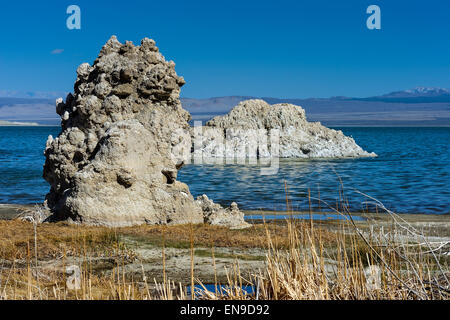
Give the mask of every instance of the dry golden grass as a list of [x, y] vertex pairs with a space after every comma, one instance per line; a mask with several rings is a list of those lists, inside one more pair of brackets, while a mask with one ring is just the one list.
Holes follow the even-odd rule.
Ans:
[[[112, 245], [117, 240], [114, 230], [100, 227], [83, 227], [61, 223], [56, 224], [43, 224], [37, 225], [36, 239], [38, 244], [38, 259], [44, 259], [53, 258], [62, 254], [71, 255], [79, 251], [81, 246], [97, 252], [103, 251]], [[9, 221], [0, 221], [0, 258], [5, 259], [22, 259], [26, 258], [28, 249], [34, 253], [34, 228], [32, 223], [18, 220], [11, 220]]]
[[[450, 290], [448, 264], [438, 253], [410, 238], [415, 237], [423, 242], [420, 234], [409, 226], [399, 228], [394, 221], [390, 230], [382, 229], [371, 235], [363, 233], [349, 221], [343, 223], [339, 229], [334, 225], [331, 231], [310, 221], [288, 221], [282, 224], [259, 224], [245, 230], [232, 230], [208, 225], [146, 226], [113, 229], [70, 225], [62, 223], [37, 225], [36, 234], [32, 223], [18, 221], [0, 221], [0, 299], [246, 299], [449, 299]], [[165, 247], [190, 249], [191, 274], [185, 274], [191, 283], [201, 284], [194, 272], [195, 248], [210, 247], [212, 263], [216, 267], [213, 247], [264, 248], [266, 252], [264, 271], [241, 274], [238, 259], [228, 273], [227, 289], [220, 293], [202, 290], [188, 297], [185, 287], [175, 284], [167, 279], [165, 269], [162, 283], [152, 283], [152, 279], [147, 279], [143, 270], [140, 279], [127, 276], [125, 270], [127, 259], [133, 260], [132, 254], [120, 240], [124, 237], [161, 247], [161, 264], [165, 263]], [[44, 267], [43, 262], [56, 260], [65, 262], [70, 259], [80, 268], [80, 289], [71, 291], [67, 285], [68, 276], [62, 268]], [[113, 265], [108, 273], [94, 272], [92, 260], [97, 256], [110, 258]], [[376, 286], [368, 280], [367, 266], [377, 266]], [[253, 285], [256, 289], [255, 294], [248, 294], [241, 290], [242, 285]], [[35, 241], [38, 247], [34, 251]]]
[[[265, 227], [261, 225], [254, 225], [250, 228], [242, 230], [231, 230], [227, 228], [203, 224], [193, 225], [191, 229], [190, 225], [166, 226], [152, 226], [146, 225], [114, 229], [103, 227], [79, 226], [62, 223], [44, 224], [37, 225], [38, 259], [45, 259], [53, 258], [62, 254], [71, 255], [77, 252], [82, 248], [89, 250], [92, 254], [105, 252], [123, 237], [130, 237], [143, 242], [157, 246], [162, 246], [164, 237], [164, 246], [178, 248], [189, 248], [192, 234], [192, 239], [197, 247], [212, 247], [259, 248], [267, 248], [267, 230], [271, 233], [274, 243], [280, 248], [287, 248], [289, 243], [286, 237], [287, 229], [286, 224], [272, 224]], [[28, 245], [30, 252], [34, 253], [34, 233], [33, 224], [18, 220], [0, 221], [0, 258], [7, 259], [24, 259], [27, 255]], [[335, 240], [334, 234], [322, 228], [320, 236], [330, 244]]]
[[[303, 223], [287, 222], [288, 231], [285, 236], [289, 244], [288, 249], [280, 249], [276, 245], [268, 227], [267, 230], [267, 241], [268, 245], [265, 270], [248, 276], [240, 275], [239, 268], [233, 269], [228, 279], [228, 289], [223, 293], [212, 292], [204, 288], [198, 292], [201, 299], [252, 299], [275, 300], [353, 300], [380, 299], [384, 300], [437, 299], [449, 300], [450, 296], [450, 274], [448, 264], [441, 264], [439, 258], [427, 250], [421, 250], [416, 242], [398, 242], [391, 238], [380, 240], [380, 238], [356, 233], [349, 236], [339, 233], [335, 233], [334, 247], [327, 246], [319, 231], [315, 230], [312, 221], [309, 229]], [[243, 284], [253, 284], [256, 290], [251, 296], [240, 289]], [[403, 232], [395, 226], [387, 232], [399, 235]], [[361, 239], [365, 247], [361, 249]], [[407, 232], [416, 232], [411, 229]]]
[[[398, 243], [390, 242], [381, 243], [373, 238], [365, 238], [367, 250], [361, 250], [357, 235], [346, 238], [341, 234], [336, 234], [336, 250], [326, 250], [323, 240], [316, 241], [311, 235], [311, 229], [305, 229], [300, 232], [291, 226], [287, 236], [290, 240], [291, 244], [288, 250], [279, 250], [273, 247], [269, 237], [269, 246], [266, 273], [256, 276], [260, 289], [260, 299], [290, 300], [315, 299], [335, 300], [360, 299], [448, 299], [448, 281], [442, 278], [449, 275], [440, 273], [439, 267], [433, 262], [431, 257], [424, 255], [416, 255], [417, 251], [411, 251], [406, 247], [399, 249]], [[376, 266], [377, 271], [372, 278], [368, 272], [368, 266]], [[308, 248], [307, 253], [297, 248]], [[331, 259], [333, 263], [327, 263]]]
[[[286, 224], [272, 224], [265, 226], [261, 224], [255, 225], [247, 229], [239, 230], [231, 230], [225, 227], [213, 226], [204, 224], [192, 225], [192, 228], [188, 225], [170, 226], [150, 226], [146, 225], [128, 228], [120, 228], [116, 230], [119, 235], [133, 236], [139, 239], [145, 239], [145, 241], [161, 246], [164, 232], [165, 246], [169, 247], [190, 248], [191, 235], [196, 246], [212, 247], [259, 248], [267, 248], [267, 229], [271, 234], [277, 246], [281, 248], [287, 248], [289, 243], [286, 237], [287, 232], [287, 228]], [[321, 237], [327, 241], [334, 241], [335, 237], [333, 233], [321, 228]]]

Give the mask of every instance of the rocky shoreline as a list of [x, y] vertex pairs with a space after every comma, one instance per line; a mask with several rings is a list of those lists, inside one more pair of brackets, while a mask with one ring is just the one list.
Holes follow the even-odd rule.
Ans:
[[[24, 205], [18, 204], [0, 204], [0, 220], [13, 220], [30, 214], [35, 212], [37, 207], [42, 207], [42, 204], [37, 205], [29, 204]], [[405, 213], [399, 215], [406, 221], [413, 223], [450, 223], [450, 213], [444, 214]], [[245, 216], [278, 216], [301, 215], [309, 215], [310, 211], [289, 211], [253, 210], [239, 210], [239, 212]], [[358, 223], [364, 224], [366, 220], [369, 221], [379, 221], [381, 222], [390, 221], [390, 216], [386, 213], [362, 212], [352, 212], [351, 216], [363, 218], [355, 221]], [[325, 215], [330, 215], [329, 219], [325, 219], [328, 221], [339, 221], [332, 217], [340, 215], [335, 212], [319, 211], [313, 211], [312, 214]], [[209, 199], [203, 196], [199, 197], [202, 203], [207, 203]], [[233, 211], [234, 206], [233, 204], [226, 210]], [[208, 208], [204, 210], [211, 210], [210, 205], [207, 204]], [[219, 208], [217, 204], [214, 204], [216, 209]], [[450, 237], [450, 229], [448, 234]]]

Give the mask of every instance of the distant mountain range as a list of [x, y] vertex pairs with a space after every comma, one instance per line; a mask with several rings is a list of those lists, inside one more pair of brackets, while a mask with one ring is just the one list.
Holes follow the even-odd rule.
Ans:
[[[261, 98], [271, 104], [280, 103], [289, 103], [302, 106], [306, 111], [307, 116], [310, 121], [320, 121], [326, 125], [335, 126], [450, 126], [450, 89], [419, 87], [414, 89], [394, 92], [378, 96], [364, 98], [342, 97], [297, 99], [287, 99], [268, 97], [236, 96], [217, 97], [205, 99], [183, 98], [181, 100], [184, 108], [192, 114], [194, 120], [207, 120], [214, 116], [227, 113], [242, 100]], [[0, 120], [34, 122], [42, 124], [59, 124], [59, 119], [55, 112], [54, 99], [60, 96], [65, 97], [66, 93], [32, 93], [8, 92], [0, 90], [0, 96], [7, 93], [8, 97], [0, 97]]]
[[37, 126], [40, 124], [33, 122], [18, 122], [8, 121], [0, 120], [0, 126]]
[[[271, 104], [282, 103], [289, 103], [301, 106], [306, 110], [307, 117], [311, 121], [318, 121], [331, 126], [406, 126], [450, 126], [450, 90], [441, 88], [428, 88], [420, 87], [414, 89], [394, 92], [379, 96], [364, 98], [356, 98], [343, 96], [327, 98], [289, 99], [266, 97], [260, 98]], [[183, 106], [197, 119], [205, 120], [211, 118], [211, 115], [217, 115], [229, 112], [235, 105], [244, 100], [258, 98], [247, 96], [232, 96], [230, 97], [219, 97], [207, 99], [182, 99]]]
[[444, 95], [449, 95], [450, 93], [450, 89], [443, 88], [429, 87], [416, 87], [416, 88], [408, 90], [400, 91], [393, 92], [383, 96], [386, 97], [432, 97]]
[[358, 99], [356, 100], [369, 101], [398, 102], [411, 103], [425, 103], [446, 102], [450, 102], [450, 90], [445, 88], [421, 87], [416, 87], [418, 88], [407, 90], [394, 92], [380, 96]]
[[66, 97], [68, 93], [69, 92], [55, 91], [51, 92], [31, 91], [26, 91], [6, 90], [0, 90], [0, 97], [9, 98], [16, 98], [37, 99], [55, 99], [59, 97]]

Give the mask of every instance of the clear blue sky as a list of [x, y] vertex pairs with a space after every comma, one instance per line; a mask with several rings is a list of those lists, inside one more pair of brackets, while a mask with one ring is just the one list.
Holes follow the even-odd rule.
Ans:
[[[355, 96], [369, 96], [419, 86], [450, 87], [450, 1], [424, 0], [358, 1], [354, 0], [336, 1], [284, 1], [209, 0], [205, 1], [172, 0], [168, 1], [101, 1], [2, 1], [0, 5], [0, 90], [53, 91], [72, 91], [76, 67], [83, 62], [92, 63], [105, 41], [114, 33], [121, 41], [130, 40], [137, 43], [145, 36], [155, 39], [165, 57], [176, 62], [177, 73], [185, 77], [187, 83], [182, 90], [182, 96], [198, 98], [231, 95], [269, 96], [283, 98], [326, 97], [338, 95]], [[67, 30], [66, 25], [66, 9], [71, 3], [81, 7], [82, 30]], [[372, 3], [381, 7], [382, 30], [367, 30], [366, 25], [366, 9]], [[51, 54], [54, 49], [63, 49], [63, 53]]]

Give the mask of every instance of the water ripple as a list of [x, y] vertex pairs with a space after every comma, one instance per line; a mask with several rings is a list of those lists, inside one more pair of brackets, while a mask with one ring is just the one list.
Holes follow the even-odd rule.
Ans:
[[[448, 145], [450, 138], [450, 128], [340, 128], [344, 133], [353, 137], [366, 150], [376, 152], [380, 157], [368, 159], [312, 160], [281, 160], [279, 174], [271, 176], [261, 176], [259, 165], [187, 165], [179, 172], [178, 179], [188, 184], [194, 197], [204, 193], [221, 204], [228, 205], [235, 200], [242, 209], [254, 209], [285, 210], [285, 181], [287, 185], [292, 208], [296, 210], [306, 210], [309, 205], [307, 197], [309, 188], [313, 197], [327, 201], [330, 205], [334, 205], [339, 197], [339, 176], [342, 180], [351, 205], [357, 209], [363, 208], [364, 197], [354, 191], [356, 189], [382, 201], [385, 206], [398, 212], [413, 213], [450, 213], [450, 156]], [[49, 188], [48, 184], [42, 179], [42, 168], [44, 161], [43, 151], [48, 135], [56, 136], [60, 129], [56, 127], [0, 127], [0, 203], [25, 203], [42, 202]], [[318, 209], [318, 200], [313, 200], [312, 206]]]

